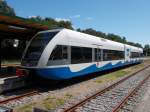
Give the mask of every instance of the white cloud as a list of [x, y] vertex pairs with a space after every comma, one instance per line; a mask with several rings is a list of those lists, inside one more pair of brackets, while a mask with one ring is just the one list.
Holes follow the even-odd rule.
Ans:
[[56, 18], [54, 19], [58, 22], [63, 21], [70, 21], [70, 19], [66, 18]]
[[31, 15], [33, 16], [28, 16], [29, 20], [31, 18], [37, 18], [44, 19], [44, 17], [38, 16]]
[[36, 18], [38, 16], [28, 16], [28, 18]]
[[82, 17], [78, 14], [76, 15], [70, 16], [70, 18], [78, 18]]
[[89, 21], [93, 19], [92, 17], [88, 17], [85, 19]]

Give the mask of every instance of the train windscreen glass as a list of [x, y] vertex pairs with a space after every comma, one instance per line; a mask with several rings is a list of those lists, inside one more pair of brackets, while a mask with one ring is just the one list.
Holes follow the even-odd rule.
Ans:
[[29, 47], [28, 47], [26, 52], [23, 58], [22, 57], [22, 62], [21, 64], [25, 66], [36, 66], [40, 58], [42, 53], [46, 46], [49, 42], [58, 32], [47, 32], [45, 33], [40, 33], [38, 34], [32, 39], [30, 44]]

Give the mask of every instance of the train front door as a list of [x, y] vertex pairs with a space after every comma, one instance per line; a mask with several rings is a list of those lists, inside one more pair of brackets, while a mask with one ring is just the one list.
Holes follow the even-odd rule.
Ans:
[[95, 59], [97, 63], [97, 66], [100, 66], [100, 63], [102, 59], [102, 50], [98, 47], [95, 52], [95, 56], [96, 54]]
[[127, 48], [125, 50], [125, 60], [129, 62], [130, 60], [130, 54], [131, 56], [130, 50], [131, 49]]

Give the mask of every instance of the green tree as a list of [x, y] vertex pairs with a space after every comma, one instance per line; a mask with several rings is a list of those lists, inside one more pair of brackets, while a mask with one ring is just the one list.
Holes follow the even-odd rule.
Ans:
[[57, 24], [58, 27], [66, 28], [71, 29], [73, 29], [72, 24], [70, 21], [59, 21]]
[[82, 31], [79, 27], [79, 29], [77, 29], [77, 31], [89, 34], [94, 36], [103, 37], [101, 38], [106, 38], [106, 34], [100, 31], [97, 31], [91, 28], [90, 28], [83, 30]]
[[142, 45], [138, 43], [131, 42], [127, 42], [127, 44], [137, 47], [143, 48], [142, 47]]
[[123, 39], [119, 36], [114, 34], [108, 34], [107, 37], [107, 39], [112, 40], [114, 41], [123, 43]]
[[0, 0], [0, 13], [9, 14], [7, 15], [15, 16], [15, 13], [14, 9], [9, 6], [5, 0]]
[[144, 47], [143, 51], [145, 56], [150, 56], [150, 45], [148, 44], [147, 43]]
[[122, 43], [126, 43], [125, 44], [127, 43], [126, 37], [123, 37], [122, 39]]
[[36, 22], [39, 22], [48, 26], [52, 28], [52, 29], [55, 28], [64, 28], [73, 29], [72, 24], [70, 21], [59, 21], [59, 22], [55, 20], [54, 19], [49, 17], [43, 18], [39, 16], [35, 16], [37, 17], [32, 17], [28, 19]]

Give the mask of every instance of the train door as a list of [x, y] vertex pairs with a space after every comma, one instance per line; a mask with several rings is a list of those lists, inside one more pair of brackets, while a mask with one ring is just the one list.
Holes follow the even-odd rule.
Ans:
[[131, 52], [130, 48], [126, 47], [125, 48], [125, 61], [128, 61], [129, 63], [130, 59]]
[[95, 49], [95, 61], [97, 62], [97, 66], [99, 66], [101, 61], [102, 61], [102, 51], [99, 47]]

